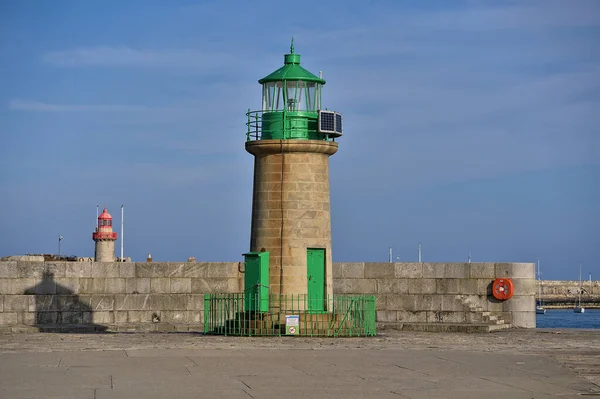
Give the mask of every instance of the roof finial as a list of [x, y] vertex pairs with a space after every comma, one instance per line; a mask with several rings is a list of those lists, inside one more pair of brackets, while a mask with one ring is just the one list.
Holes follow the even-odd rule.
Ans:
[[292, 36], [290, 49], [290, 53], [293, 54], [294, 54], [294, 37]]

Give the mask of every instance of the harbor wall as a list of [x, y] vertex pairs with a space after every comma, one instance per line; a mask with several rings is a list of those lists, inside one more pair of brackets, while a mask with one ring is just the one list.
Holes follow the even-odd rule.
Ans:
[[[541, 298], [547, 308], [569, 308], [575, 306], [579, 298], [579, 291], [581, 288], [581, 304], [586, 308], [600, 308], [600, 281], [593, 281], [585, 280], [580, 283], [579, 281], [549, 281], [543, 280], [541, 283]], [[536, 299], [539, 299], [539, 289], [536, 293]]]
[[[22, 326], [33, 326], [41, 329], [45, 326], [83, 324], [120, 331], [137, 330], [198, 331], [202, 327], [204, 315], [204, 293], [237, 293], [243, 291], [243, 264], [236, 262], [125, 262], [121, 263], [6, 261], [0, 263], [0, 331], [29, 331]], [[377, 322], [381, 325], [396, 325], [404, 323], [440, 323], [473, 324], [504, 322], [516, 327], [535, 327], [535, 285], [533, 263], [334, 263], [332, 272], [334, 294], [371, 294], [377, 297]], [[491, 295], [491, 283], [495, 277], [507, 277], [513, 280], [516, 294], [508, 301], [497, 301]]]
[[[389, 325], [409, 323], [497, 324], [509, 324], [514, 327], [535, 328], [535, 284], [533, 263], [334, 263], [334, 292], [341, 294], [375, 294], [377, 302], [377, 322]], [[514, 283], [515, 296], [505, 301], [497, 301], [491, 294], [491, 286], [494, 278], [509, 277]]]
[[139, 330], [141, 326], [151, 330], [172, 330], [176, 328], [185, 331], [190, 325], [195, 325], [195, 331], [204, 321], [204, 293], [230, 293], [243, 291], [242, 275], [237, 268], [241, 265], [236, 262], [210, 263], [193, 262], [179, 263], [125, 262], [121, 263], [83, 262], [0, 262], [0, 326], [35, 326], [40, 328], [51, 325], [88, 324], [97, 326], [99, 330], [107, 326], [122, 326], [118, 330], [126, 331], [129, 327]]

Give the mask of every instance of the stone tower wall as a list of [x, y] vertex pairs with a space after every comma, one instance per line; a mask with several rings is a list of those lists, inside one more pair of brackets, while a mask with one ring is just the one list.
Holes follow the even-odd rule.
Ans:
[[[270, 293], [307, 294], [307, 248], [325, 248], [325, 276], [326, 294], [333, 295], [330, 208], [330, 195], [328, 157], [337, 151], [337, 143], [320, 141], [292, 140], [285, 141], [273, 140], [263, 140], [246, 143], [246, 149], [255, 156], [254, 183], [250, 250], [255, 252], [264, 249], [270, 253]], [[280, 292], [280, 268], [283, 263], [282, 287]]]
[[115, 242], [112, 240], [98, 240], [95, 244], [95, 262], [114, 262], [115, 258], [114, 253], [115, 255]]

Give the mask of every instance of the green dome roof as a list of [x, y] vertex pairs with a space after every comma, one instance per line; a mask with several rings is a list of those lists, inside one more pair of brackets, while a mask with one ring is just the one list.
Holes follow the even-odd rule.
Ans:
[[289, 54], [285, 54], [284, 59], [284, 66], [275, 71], [258, 81], [261, 84], [269, 82], [288, 80], [298, 80], [316, 82], [324, 85], [327, 82], [300, 66], [300, 54], [295, 54], [294, 52], [293, 39]]

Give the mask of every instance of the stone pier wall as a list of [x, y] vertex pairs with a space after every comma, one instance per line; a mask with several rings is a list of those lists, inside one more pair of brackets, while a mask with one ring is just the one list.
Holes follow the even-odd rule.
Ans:
[[[204, 293], [234, 293], [243, 291], [243, 265], [236, 262], [210, 263], [195, 262], [169, 263], [127, 262], [123, 263], [7, 261], [0, 263], [0, 331], [19, 331], [19, 326], [32, 326], [41, 327], [51, 325], [84, 324], [103, 326], [123, 326], [122, 330], [127, 330], [128, 326], [172, 326], [193, 326], [196, 331], [202, 327], [204, 314]], [[496, 320], [502, 320], [516, 327], [535, 327], [535, 295], [537, 287], [534, 277], [534, 263], [334, 263], [332, 272], [334, 294], [374, 294], [377, 299], [377, 322], [381, 324], [416, 323], [445, 323], [484, 324]], [[515, 295], [511, 299], [501, 302], [491, 297], [491, 283], [495, 277], [510, 277], [515, 284]]]
[[204, 293], [237, 293], [243, 290], [243, 281], [238, 270], [239, 263], [114, 263], [90, 262], [20, 262], [0, 262], [0, 326], [38, 326], [62, 324], [93, 324], [101, 326], [156, 323], [169, 324], [203, 324]]
[[[535, 284], [533, 263], [334, 263], [334, 292], [338, 294], [375, 294], [377, 301], [377, 322], [385, 324], [420, 323], [490, 324], [499, 321], [517, 327], [533, 328], [536, 324], [535, 317]], [[498, 277], [508, 277], [514, 282], [515, 294], [510, 300], [499, 301], [491, 296], [491, 282]]]

